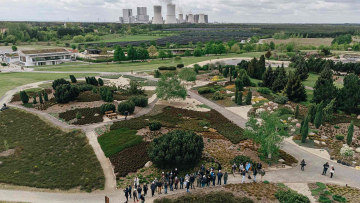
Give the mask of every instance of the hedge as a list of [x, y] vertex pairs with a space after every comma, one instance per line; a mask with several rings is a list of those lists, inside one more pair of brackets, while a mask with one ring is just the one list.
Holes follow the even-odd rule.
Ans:
[[285, 191], [280, 189], [275, 193], [275, 197], [279, 200], [280, 203], [287, 203], [292, 202], [296, 203], [297, 202], [306, 203], [310, 203], [310, 201], [308, 197], [291, 190], [289, 190]]
[[133, 103], [134, 101], [135, 106], [144, 107], [146, 107], [148, 104], [148, 98], [144, 96], [140, 95], [138, 96], [132, 96], [128, 99], [131, 100]]
[[183, 68], [184, 66], [184, 64], [177, 64], [177, 68]]
[[129, 114], [132, 114], [134, 111], [135, 110], [135, 106], [134, 102], [133, 102], [129, 100], [128, 101], [122, 102], [118, 105], [118, 112], [122, 115], [124, 115], [126, 110], [127, 112], [128, 110]]
[[102, 114], [106, 114], [104, 113], [108, 111], [113, 111], [113, 113], [116, 109], [115, 105], [111, 103], [105, 103], [107, 104], [102, 104], [100, 107], [100, 111]]
[[172, 66], [168, 67], [162, 66], [157, 69], [159, 70], [176, 70], [176, 67]]

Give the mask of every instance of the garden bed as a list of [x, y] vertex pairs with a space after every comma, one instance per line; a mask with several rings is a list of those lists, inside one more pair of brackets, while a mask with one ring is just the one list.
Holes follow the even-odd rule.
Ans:
[[[100, 107], [95, 107], [97, 108], [85, 108], [70, 110], [59, 114], [59, 118], [63, 119], [66, 121], [73, 121], [70, 123], [77, 125], [82, 125], [96, 123], [103, 122], [103, 114], [101, 114], [100, 109]], [[80, 113], [82, 117], [81, 119], [76, 119], [76, 115], [79, 113]]]
[[278, 202], [276, 198], [275, 199], [275, 194], [280, 187], [276, 184], [270, 183], [267, 184], [263, 183], [245, 183], [241, 184], [229, 184], [225, 186], [225, 189], [239, 194], [240, 195], [248, 197], [256, 201], [267, 202]]

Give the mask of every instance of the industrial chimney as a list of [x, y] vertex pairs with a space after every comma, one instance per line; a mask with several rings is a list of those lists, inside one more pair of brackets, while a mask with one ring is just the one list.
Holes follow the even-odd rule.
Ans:
[[154, 8], [154, 16], [152, 24], [163, 24], [162, 13], [162, 7], [158, 5], [155, 5]]
[[167, 9], [166, 24], [175, 24], [177, 23], [175, 15], [175, 4], [167, 4]]

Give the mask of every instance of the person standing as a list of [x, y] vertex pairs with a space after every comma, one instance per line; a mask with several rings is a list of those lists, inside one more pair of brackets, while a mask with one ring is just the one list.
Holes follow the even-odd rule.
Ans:
[[178, 189], [179, 179], [178, 180], [177, 176], [175, 176], [175, 189], [177, 190]]
[[235, 173], [237, 166], [235, 162], [232, 166], [233, 177], [234, 176], [235, 178]]
[[259, 163], [257, 163], [257, 169], [259, 172], [262, 168], [262, 165], [259, 161]]
[[243, 169], [244, 171], [244, 167], [243, 163], [240, 163], [239, 166], [239, 171], [240, 173]]
[[327, 169], [328, 171], [329, 165], [327, 161], [323, 166], [324, 168], [323, 167], [323, 171], [322, 175], [326, 175]]
[[136, 176], [134, 179], [134, 188], [137, 188], [139, 184], [139, 180]]
[[175, 177], [179, 176], [179, 172], [177, 168], [175, 168], [174, 175]]
[[172, 179], [170, 179], [170, 184], [169, 182], [170, 190], [171, 191], [173, 191], [173, 185], [174, 183]]
[[207, 183], [207, 187], [209, 187], [210, 186], [211, 176], [212, 175], [208, 174], [206, 179]]
[[179, 181], [180, 179], [180, 189], [183, 189], [184, 181], [184, 177], [180, 177]]
[[301, 164], [301, 170], [304, 171], [304, 166], [306, 166], [306, 163], [304, 159], [302, 160], [300, 166]]
[[139, 185], [137, 189], [138, 195], [138, 199], [139, 201], [142, 191], [142, 189], [140, 185]]
[[209, 167], [206, 171], [206, 175], [210, 174], [210, 170]]
[[165, 182], [164, 185], [165, 194], [167, 194], [168, 182]]
[[258, 172], [256, 167], [255, 166], [253, 172], [254, 178], [254, 182], [256, 182], [256, 176]]
[[190, 185], [189, 181], [186, 181], [186, 185], [187, 193], [192, 193], [189, 191]]
[[226, 186], [228, 178], [228, 174], [229, 173], [225, 172], [224, 177], [224, 183]]
[[144, 195], [145, 197], [147, 195], [148, 187], [148, 185], [146, 183], [143, 187]]
[[246, 170], [244, 170], [246, 169], [242, 170], [241, 175], [243, 176], [241, 184], [242, 183], [244, 183], [245, 182]]
[[145, 197], [142, 195], [140, 195], [140, 197], [141, 203], [144, 203], [145, 201]]
[[126, 199], [126, 203], [128, 203], [128, 198], [129, 194], [128, 187], [126, 187], [126, 189], [124, 191]]
[[221, 171], [220, 169], [217, 175], [218, 176], [218, 180], [217, 184], [220, 185], [221, 185], [221, 180], [223, 176], [222, 172]]
[[195, 189], [195, 184], [194, 186], [195, 179], [194, 174], [191, 174], [190, 177], [190, 185], [191, 189]]
[[170, 173], [168, 171], [165, 176], [165, 181], [168, 182], [169, 182]]
[[151, 187], [152, 196], [153, 198], [156, 188], [155, 182], [152, 182]]
[[203, 164], [200, 169], [202, 172], [205, 172], [205, 168]]
[[246, 173], [248, 173], [248, 179], [251, 179], [251, 175], [250, 175], [249, 171], [251, 171], [251, 163], [246, 163], [245, 170], [246, 168]]
[[207, 176], [203, 175], [202, 180], [202, 187], [204, 188], [207, 182], [206, 181], [206, 177]]
[[331, 172], [331, 177], [329, 178], [332, 178], [334, 174], [335, 170], [333, 165], [331, 165], [330, 174]]
[[158, 181], [158, 186], [157, 184], [158, 188], [158, 194], [162, 194], [161, 190], [162, 188], [162, 182], [160, 181]]
[[134, 201], [135, 203], [137, 199], [138, 202], [137, 194], [137, 190], [134, 188], [133, 193]]
[[196, 180], [197, 182], [197, 187], [201, 188], [201, 174], [199, 174], [201, 173], [197, 174]]
[[132, 196], [132, 188], [130, 184], [128, 187], [128, 189], [129, 187], [128, 192], [131, 200]]

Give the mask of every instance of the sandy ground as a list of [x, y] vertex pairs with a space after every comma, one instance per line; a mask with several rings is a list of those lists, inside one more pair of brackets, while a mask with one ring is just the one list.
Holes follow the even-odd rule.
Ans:
[[248, 116], [247, 115], [250, 110], [251, 109], [253, 108], [252, 105], [248, 105], [246, 106], [232, 107], [228, 107], [224, 108], [238, 115], [247, 120], [248, 118]]
[[313, 196], [312, 197], [311, 192], [309, 188], [307, 183], [285, 183], [286, 186], [295, 191], [308, 197], [311, 203], [315, 203], [317, 202]]
[[198, 106], [204, 104], [195, 99], [191, 98], [187, 98], [184, 100], [171, 100], [170, 102], [162, 100], [157, 102], [157, 105], [172, 106], [178, 108], [186, 109], [191, 110], [205, 112], [210, 111], [210, 109], [201, 107]]

